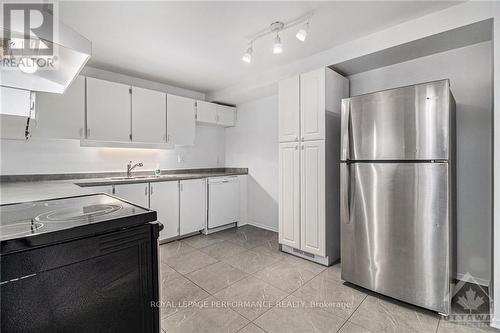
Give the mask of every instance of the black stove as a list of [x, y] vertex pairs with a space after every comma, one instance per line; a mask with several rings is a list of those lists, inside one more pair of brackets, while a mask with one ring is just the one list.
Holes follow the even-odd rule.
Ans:
[[80, 231], [95, 229], [101, 233], [107, 228], [112, 228], [130, 226], [135, 222], [144, 224], [144, 219], [151, 221], [156, 221], [156, 213], [147, 209], [131, 204], [105, 194], [90, 195], [23, 203], [0, 205], [0, 239], [2, 246], [1, 254], [31, 245], [40, 245], [45, 242], [51, 242], [59, 240], [63, 240], [67, 237], [77, 237]]
[[0, 295], [0, 331], [5, 333], [64, 332], [159, 332], [159, 308], [150, 306], [159, 300], [158, 267], [158, 236], [162, 226], [156, 220], [156, 212], [132, 204], [106, 194], [96, 194], [41, 201], [0, 205]]

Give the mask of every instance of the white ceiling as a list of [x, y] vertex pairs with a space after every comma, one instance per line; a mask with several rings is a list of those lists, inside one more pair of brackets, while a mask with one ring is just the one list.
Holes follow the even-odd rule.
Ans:
[[[59, 2], [59, 13], [61, 20], [92, 41], [93, 55], [89, 65], [147, 79], [203, 92], [214, 91], [233, 84], [247, 75], [255, 75], [277, 66], [281, 66], [360, 37], [426, 14], [454, 5], [459, 2], [392, 1], [348, 2], [160, 2], [139, 2], [115, 1], [111, 2]], [[315, 9], [306, 43], [301, 43], [294, 37], [296, 29], [292, 29], [281, 34], [284, 51], [281, 55], [272, 55], [273, 36], [268, 36], [255, 43], [252, 64], [242, 62], [241, 57], [247, 47], [247, 38], [277, 20], [288, 21]]]

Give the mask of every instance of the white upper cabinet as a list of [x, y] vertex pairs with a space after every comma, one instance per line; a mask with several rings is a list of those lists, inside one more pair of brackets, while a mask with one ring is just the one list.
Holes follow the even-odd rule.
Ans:
[[114, 141], [130, 141], [131, 127], [131, 113], [130, 86], [128, 85], [87, 77], [87, 139], [91, 140]]
[[158, 143], [166, 143], [166, 93], [161, 92], [137, 87], [132, 87], [132, 141], [135, 142]]
[[299, 137], [299, 132], [300, 114], [299, 110], [300, 106], [300, 99], [299, 101], [300, 91], [299, 76], [296, 76], [279, 82], [279, 142], [285, 142], [298, 141]]
[[36, 105], [38, 121], [36, 130], [32, 133], [34, 138], [69, 139], [84, 139], [85, 97], [85, 77], [79, 75], [63, 94], [47, 93], [37, 92], [37, 101]]
[[179, 145], [194, 145], [195, 137], [195, 130], [196, 122], [195, 115], [196, 111], [195, 104], [195, 100], [188, 98], [167, 94], [167, 143]]
[[217, 125], [225, 127], [234, 126], [236, 119], [236, 108], [234, 107], [217, 104], [204, 101], [197, 101], [197, 116], [196, 120], [201, 123]]
[[222, 105], [216, 105], [217, 113], [217, 122], [219, 125], [228, 127], [229, 126], [234, 126], [235, 124], [236, 119], [235, 108], [233, 107]]
[[154, 182], [150, 183], [150, 209], [157, 211], [157, 220], [162, 223], [164, 227], [160, 234], [160, 240], [170, 239], [179, 235], [179, 181], [169, 181], [167, 182]]
[[317, 70], [300, 75], [300, 90], [301, 138], [303, 140], [318, 140], [325, 139], [325, 112], [326, 108], [325, 101], [325, 90], [326, 88], [325, 67]]
[[205, 228], [207, 215], [206, 204], [206, 179], [194, 179], [192, 180], [184, 180], [180, 181], [180, 236], [199, 231]]
[[217, 122], [217, 108], [216, 104], [204, 101], [198, 101], [196, 102], [197, 106], [196, 112], [197, 116], [196, 120], [199, 122], [205, 123], [214, 124]]

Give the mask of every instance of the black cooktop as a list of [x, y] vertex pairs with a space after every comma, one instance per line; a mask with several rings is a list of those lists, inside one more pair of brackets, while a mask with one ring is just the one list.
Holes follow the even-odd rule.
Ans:
[[0, 205], [0, 231], [1, 251], [2, 255], [7, 251], [18, 250], [64, 240], [113, 230], [151, 222], [156, 220], [156, 212], [128, 203], [106, 194], [89, 195], [23, 203]]

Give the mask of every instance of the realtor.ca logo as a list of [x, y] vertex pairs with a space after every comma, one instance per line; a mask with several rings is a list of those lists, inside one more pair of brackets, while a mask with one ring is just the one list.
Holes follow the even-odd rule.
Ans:
[[21, 70], [26, 73], [33, 73], [39, 70], [50, 70], [55, 69], [57, 62], [57, 58], [56, 51], [58, 46], [53, 43], [56, 32], [55, 18], [55, 7], [53, 3], [2, 3], [2, 26], [0, 62], [1, 70]]

